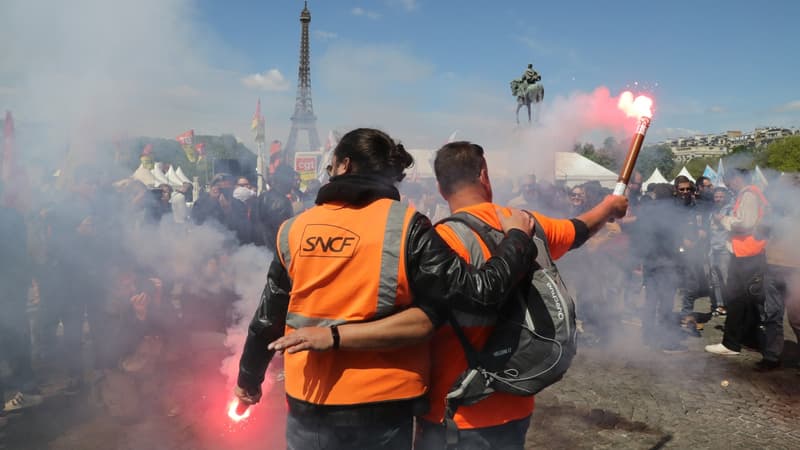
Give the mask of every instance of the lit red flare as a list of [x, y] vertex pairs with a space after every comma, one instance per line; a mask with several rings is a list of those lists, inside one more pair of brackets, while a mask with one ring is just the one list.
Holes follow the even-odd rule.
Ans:
[[652, 118], [653, 114], [652, 110], [653, 102], [651, 98], [644, 95], [640, 95], [634, 98], [634, 95], [629, 91], [625, 91], [620, 96], [618, 103], [618, 108], [624, 112], [629, 117], [641, 118], [642, 117]]
[[649, 128], [653, 112], [652, 113], [653, 100], [647, 96], [641, 95], [634, 98], [633, 93], [626, 91], [619, 96], [618, 107], [629, 117], [635, 117], [639, 119], [637, 128], [614, 190], [614, 195], [624, 195], [628, 183], [632, 174], [648, 128]]
[[240, 403], [238, 399], [233, 399], [230, 403], [228, 409], [228, 417], [233, 421], [237, 423], [247, 418], [251, 415], [251, 410], [244, 403]]

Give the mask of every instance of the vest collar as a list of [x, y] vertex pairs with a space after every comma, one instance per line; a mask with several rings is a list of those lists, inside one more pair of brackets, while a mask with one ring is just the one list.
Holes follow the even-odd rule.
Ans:
[[319, 205], [324, 203], [339, 202], [350, 205], [359, 206], [365, 205], [382, 198], [389, 198], [400, 202], [400, 196], [399, 192], [395, 186], [383, 177], [373, 175], [353, 174], [336, 176], [331, 178], [329, 183], [320, 188], [315, 203]]

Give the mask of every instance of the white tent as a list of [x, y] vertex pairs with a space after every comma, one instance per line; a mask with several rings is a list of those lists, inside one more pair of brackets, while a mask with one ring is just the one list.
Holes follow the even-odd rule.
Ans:
[[156, 186], [157, 181], [149, 170], [144, 167], [141, 164], [137, 169], [130, 177], [142, 183], [149, 188]]
[[[677, 176], [686, 176], [692, 183], [696, 182], [695, 178], [690, 174], [685, 165], [681, 170], [676, 177], [677, 179]], [[674, 179], [673, 182], [674, 184]]]
[[590, 181], [598, 181], [604, 187], [613, 189], [617, 182], [618, 178], [617, 174], [606, 168], [577, 153], [571, 152], [557, 152], [555, 156], [555, 166], [554, 168], [556, 181], [564, 181], [566, 185], [570, 187]]
[[654, 184], [669, 183], [669, 181], [665, 179], [657, 167], [651, 175], [647, 180], [643, 182], [642, 187], [641, 185], [642, 192], [646, 192], [647, 188], [650, 184]]
[[187, 183], [192, 183], [190, 179], [186, 176], [180, 167], [179, 165], [175, 172], [177, 176], [182, 182]]
[[177, 187], [182, 186], [183, 182], [177, 175], [173, 166], [172, 167], [171, 165], [166, 174], [166, 177], [169, 182], [169, 184], [173, 186], [173, 187]]

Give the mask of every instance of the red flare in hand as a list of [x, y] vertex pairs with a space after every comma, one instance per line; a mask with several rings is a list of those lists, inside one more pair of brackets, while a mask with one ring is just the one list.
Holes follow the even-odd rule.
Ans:
[[248, 405], [239, 401], [238, 399], [233, 399], [230, 403], [228, 409], [228, 417], [233, 421], [237, 423], [242, 421], [250, 416], [251, 412]]
[[617, 106], [629, 117], [637, 117], [639, 120], [637, 128], [614, 190], [614, 195], [624, 195], [628, 183], [633, 173], [634, 167], [638, 158], [647, 130], [651, 124], [653, 100], [647, 96], [641, 95], [635, 98], [631, 92], [625, 91], [621, 95]]

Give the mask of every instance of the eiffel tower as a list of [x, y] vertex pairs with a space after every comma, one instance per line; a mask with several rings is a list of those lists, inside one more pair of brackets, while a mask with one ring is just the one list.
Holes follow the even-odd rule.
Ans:
[[297, 150], [298, 132], [305, 131], [308, 137], [308, 147], [300, 150], [307, 151], [317, 151], [320, 147], [320, 142], [316, 127], [316, 118], [314, 114], [311, 93], [310, 62], [309, 27], [311, 15], [306, 2], [299, 18], [302, 25], [297, 92], [294, 114], [291, 118], [292, 126], [284, 151], [286, 161], [290, 166], [294, 166], [294, 155]]

